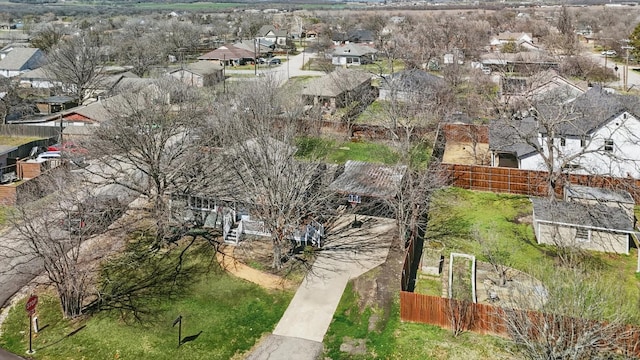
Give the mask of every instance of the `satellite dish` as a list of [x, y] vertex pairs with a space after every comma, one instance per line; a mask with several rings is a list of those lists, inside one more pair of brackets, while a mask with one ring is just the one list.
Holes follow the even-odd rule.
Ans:
[[39, 147], [36, 146], [32, 147], [32, 148], [30, 152], [29, 157], [31, 157], [35, 156], [38, 151], [38, 148]]

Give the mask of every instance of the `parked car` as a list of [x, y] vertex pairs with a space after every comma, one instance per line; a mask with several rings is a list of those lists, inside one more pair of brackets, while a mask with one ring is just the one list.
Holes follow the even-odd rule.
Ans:
[[269, 60], [268, 64], [269, 66], [273, 65], [277, 65], [281, 64], [281, 60], [278, 58], [273, 58]]
[[79, 234], [88, 235], [96, 234], [102, 232], [124, 213], [125, 209], [125, 205], [115, 196], [91, 196], [72, 210], [66, 216], [61, 222], [62, 228], [75, 235]]
[[617, 54], [617, 52], [613, 50], [605, 50], [607, 51], [603, 51], [602, 50], [601, 55], [608, 56], [616, 56]]
[[61, 152], [59, 151], [47, 151], [38, 155], [36, 159], [39, 162], [43, 162], [47, 160], [54, 159], [60, 159], [61, 157]]
[[88, 150], [80, 146], [74, 142], [68, 141], [61, 144], [57, 144], [51, 145], [47, 147], [47, 151], [56, 151], [66, 153], [64, 154], [84, 155], [88, 153]]

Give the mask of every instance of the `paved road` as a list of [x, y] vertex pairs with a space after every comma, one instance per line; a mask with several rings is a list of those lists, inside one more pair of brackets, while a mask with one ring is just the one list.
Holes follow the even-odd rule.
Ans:
[[[271, 77], [280, 85], [284, 84], [290, 77], [309, 76], [321, 76], [327, 73], [320, 71], [306, 70], [302, 70], [304, 60], [305, 65], [311, 58], [317, 56], [313, 53], [301, 53], [294, 56], [289, 56], [288, 61], [284, 61], [287, 57], [285, 56], [280, 56], [279, 58], [283, 59], [283, 64], [276, 66], [258, 65], [258, 72], [259, 77]], [[255, 74], [255, 70], [234, 70], [228, 68], [224, 71], [228, 74], [241, 74], [250, 75]]]
[[[29, 254], [29, 249], [28, 244], [21, 239], [17, 230], [11, 227], [4, 230], [0, 235], [0, 309], [8, 305], [7, 302], [13, 295], [37, 276], [41, 274], [44, 269], [42, 261]], [[118, 197], [122, 202], [130, 202], [135, 198], [135, 194], [119, 185], [110, 184], [108, 185], [91, 185], [93, 195], [113, 195]], [[94, 184], [98, 182], [98, 177], [82, 171], [78, 174], [87, 176], [87, 181]], [[133, 176], [129, 176], [136, 181], [143, 181], [142, 176]]]
[[388, 254], [391, 240], [396, 231], [394, 219], [363, 217], [357, 219], [364, 222], [362, 228], [351, 228], [352, 215], [347, 215], [339, 220], [327, 240], [327, 244], [314, 263], [311, 272], [306, 276], [273, 333], [268, 337], [248, 356], [246, 360], [315, 360], [322, 354], [323, 348], [322, 342], [348, 281], [384, 263]]
[[[618, 69], [617, 73], [619, 80], [608, 83], [607, 86], [612, 87], [618, 88], [622, 88], [624, 84], [624, 78], [625, 62], [616, 63], [613, 58], [608, 58], [600, 54], [589, 51], [588, 54], [591, 58], [604, 67], [605, 66], [609, 69], [614, 69], [617, 65]], [[640, 65], [629, 65], [628, 73], [627, 88], [628, 89], [632, 87], [635, 89], [640, 89], [640, 72], [633, 71], [632, 69], [636, 68], [640, 69]]]
[[25, 359], [14, 354], [8, 352], [2, 349], [0, 349], [0, 360], [23, 360]]

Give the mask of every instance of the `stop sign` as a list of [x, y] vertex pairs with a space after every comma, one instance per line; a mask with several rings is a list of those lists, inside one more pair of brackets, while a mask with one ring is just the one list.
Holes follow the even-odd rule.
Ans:
[[38, 302], [38, 297], [35, 295], [31, 295], [26, 304], [26, 311], [31, 315], [35, 313], [36, 306]]

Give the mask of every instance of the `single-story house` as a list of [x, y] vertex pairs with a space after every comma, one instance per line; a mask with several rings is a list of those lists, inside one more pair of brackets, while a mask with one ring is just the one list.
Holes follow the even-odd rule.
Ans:
[[375, 37], [373, 32], [369, 30], [361, 29], [354, 29], [344, 33], [337, 32], [333, 33], [332, 38], [334, 45], [349, 44], [349, 43], [364, 44], [373, 44], [375, 41]]
[[215, 63], [207, 61], [200, 61], [188, 64], [184, 67], [169, 72], [169, 75], [190, 86], [199, 87], [209, 87], [223, 80], [223, 67]]
[[571, 101], [584, 93], [589, 87], [587, 82], [583, 81], [572, 81], [560, 75], [553, 68], [530, 76], [503, 76], [500, 80], [502, 101], [506, 103], [512, 103], [519, 100], [536, 101], [552, 96], [558, 98], [560, 97], [566, 101]]
[[512, 42], [521, 47], [528, 49], [537, 48], [534, 44], [534, 40], [531, 33], [519, 33], [503, 32], [491, 37], [490, 40], [490, 49], [493, 51], [498, 51], [506, 44]]
[[355, 100], [368, 100], [369, 97], [372, 102], [378, 96], [374, 96], [375, 89], [371, 86], [371, 75], [365, 72], [349, 69], [337, 68], [336, 70], [310, 82], [302, 91], [302, 95], [307, 105], [319, 105], [328, 111], [333, 111], [337, 108], [343, 107]]
[[531, 198], [533, 205], [533, 227], [538, 244], [545, 244], [559, 246], [569, 246], [587, 250], [628, 254], [630, 246], [631, 237], [635, 232], [633, 219], [623, 208], [601, 203], [589, 204], [577, 201], [559, 201], [546, 198]]
[[20, 83], [21, 86], [29, 87], [34, 88], [52, 88], [57, 86], [62, 87], [62, 83], [53, 76], [53, 72], [47, 69], [48, 65], [45, 65], [36, 69], [30, 70], [24, 72], [19, 75]]
[[335, 65], [350, 66], [355, 65], [368, 64], [374, 62], [378, 50], [372, 47], [356, 44], [347, 44], [334, 48], [332, 55], [332, 64]]
[[391, 101], [393, 100], [400, 101], [417, 101], [422, 102], [438, 94], [445, 85], [445, 81], [440, 77], [431, 74], [419, 69], [412, 69], [397, 72], [382, 78], [380, 85], [380, 90], [379, 99]]
[[218, 62], [222, 65], [231, 66], [235, 66], [239, 65], [242, 59], [249, 59], [253, 61], [255, 60], [256, 54], [252, 51], [250, 51], [232, 44], [225, 44], [216, 49], [201, 56], [197, 58], [200, 60], [213, 61]]
[[275, 44], [271, 41], [263, 39], [250, 39], [248, 40], [242, 40], [233, 44], [235, 46], [246, 50], [254, 53], [256, 57], [272, 57], [273, 52], [275, 49]]
[[560, 65], [557, 59], [554, 58], [541, 52], [530, 52], [507, 53], [497, 53], [481, 54], [481, 60], [482, 66], [489, 69], [508, 73], [533, 73], [549, 69], [558, 69]]
[[33, 70], [45, 64], [45, 54], [40, 49], [34, 48], [24, 48], [16, 47], [7, 53], [0, 61], [0, 75], [7, 77], [15, 77], [29, 70]]

